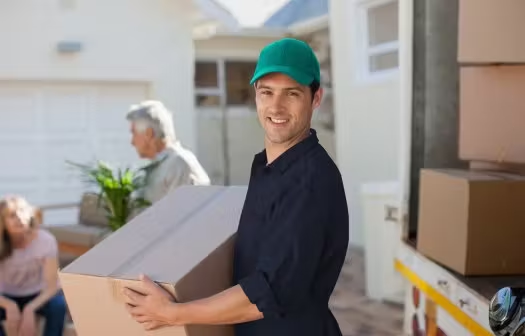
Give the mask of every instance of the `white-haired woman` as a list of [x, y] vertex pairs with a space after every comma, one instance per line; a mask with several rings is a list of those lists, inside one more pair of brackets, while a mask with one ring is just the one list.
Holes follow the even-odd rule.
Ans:
[[53, 235], [39, 227], [41, 216], [23, 197], [12, 196], [0, 200], [0, 321], [4, 321], [5, 331], [0, 324], [0, 336], [21, 336], [34, 336], [36, 332], [36, 315], [41, 316], [45, 318], [44, 336], [62, 336], [66, 311], [66, 305], [64, 297], [60, 289], [57, 275], [58, 265], [58, 253], [57, 242]]

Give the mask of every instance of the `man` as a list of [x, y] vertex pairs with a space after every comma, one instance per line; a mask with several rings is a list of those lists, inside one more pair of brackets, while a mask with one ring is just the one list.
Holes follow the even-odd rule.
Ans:
[[146, 184], [143, 197], [152, 203], [156, 202], [168, 193], [179, 186], [188, 184], [197, 185], [210, 185], [210, 180], [204, 169], [191, 151], [183, 147], [176, 137], [171, 114], [160, 101], [145, 101], [137, 105], [133, 105], [127, 116], [127, 120], [130, 122], [132, 137], [131, 142], [140, 157], [152, 160], [152, 163], [147, 170]]
[[310, 128], [313, 111], [320, 105], [323, 91], [319, 86], [320, 80], [319, 62], [307, 43], [286, 37], [269, 45], [262, 50], [252, 81], [256, 91], [256, 103], [259, 120], [265, 132], [265, 150], [255, 156], [252, 166], [248, 192], [239, 225], [234, 257], [234, 287], [208, 298], [181, 304], [176, 303], [147, 277], [143, 276], [141, 288], [124, 290], [128, 310], [132, 317], [147, 329], [153, 329], [163, 325], [217, 324], [235, 324], [237, 336], [323, 336], [342, 335], [339, 327], [328, 306], [328, 302], [339, 275], [346, 256], [349, 236], [349, 221], [345, 192], [338, 168], [318, 141], [315, 130]]

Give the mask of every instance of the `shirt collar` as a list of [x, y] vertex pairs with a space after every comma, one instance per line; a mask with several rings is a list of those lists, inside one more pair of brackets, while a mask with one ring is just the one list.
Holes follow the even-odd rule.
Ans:
[[157, 154], [154, 159], [153, 161], [157, 161], [155, 162], [162, 161], [168, 154], [168, 147], [165, 148], [165, 149], [158, 153]]
[[157, 153], [153, 160], [155, 162], [159, 162], [165, 159], [169, 152], [175, 149], [176, 150], [179, 145], [180, 147], [180, 143], [178, 141], [174, 143], [166, 145], [166, 146], [161, 152]]
[[300, 142], [290, 148], [282, 154], [270, 164], [267, 164], [266, 149], [255, 155], [255, 160], [258, 165], [266, 165], [271, 168], [278, 168], [281, 172], [285, 172], [289, 167], [293, 163], [312, 148], [319, 142], [315, 129], [310, 129], [310, 135], [308, 136]]

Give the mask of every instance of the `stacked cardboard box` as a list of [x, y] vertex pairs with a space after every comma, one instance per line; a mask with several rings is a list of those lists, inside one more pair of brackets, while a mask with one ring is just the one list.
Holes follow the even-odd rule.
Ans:
[[130, 284], [136, 284], [141, 273], [146, 274], [173, 295], [177, 302], [184, 302], [214, 295], [232, 286], [233, 246], [241, 211], [247, 191], [247, 187], [185, 186], [177, 189], [80, 257], [59, 273], [60, 279], [71, 315], [79, 336], [113, 336], [117, 335], [136, 336], [143, 335], [218, 336], [232, 336], [233, 332], [232, 326], [203, 326], [169, 327], [147, 332], [132, 319], [125, 308], [122, 289]]
[[459, 130], [459, 158], [469, 162], [470, 170], [425, 170], [421, 172], [418, 235], [418, 249], [430, 258], [463, 275], [498, 275], [525, 274], [525, 258], [520, 250], [521, 240], [525, 239], [525, 122], [525, 44], [521, 35], [525, 28], [525, 0], [459, 0], [459, 17], [458, 60], [460, 65]]

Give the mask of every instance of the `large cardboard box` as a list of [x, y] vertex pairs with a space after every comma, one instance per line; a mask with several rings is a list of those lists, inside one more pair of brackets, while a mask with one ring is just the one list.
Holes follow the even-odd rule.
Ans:
[[148, 275], [175, 296], [178, 303], [210, 296], [230, 287], [232, 282], [233, 245], [247, 189], [243, 187], [197, 186], [185, 186], [179, 188], [145, 211], [61, 271], [59, 276], [78, 336], [114, 336], [118, 335], [135, 336], [143, 335], [168, 336], [233, 336], [232, 326], [203, 326], [171, 327], [147, 332], [129, 316], [125, 308], [121, 288], [136, 281], [141, 273]]
[[460, 71], [460, 100], [459, 149], [459, 157], [464, 160], [485, 161], [503, 163], [525, 163], [525, 94], [525, 66], [485, 66], [481, 67], [463, 67]]
[[525, 275], [525, 253], [523, 253], [523, 240], [525, 236], [525, 176], [502, 173], [445, 169], [428, 170], [421, 170], [417, 248], [424, 255], [462, 275]]
[[522, 41], [525, 28], [525, 20], [522, 19], [525, 12], [525, 1], [521, 0], [459, 0], [458, 45], [458, 60], [462, 63], [525, 63], [525, 45]]

